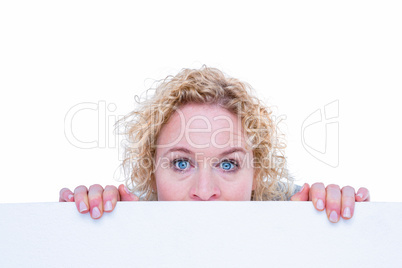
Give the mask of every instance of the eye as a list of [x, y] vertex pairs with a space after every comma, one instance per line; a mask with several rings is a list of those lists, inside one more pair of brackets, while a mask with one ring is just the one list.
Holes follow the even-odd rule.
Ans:
[[190, 165], [189, 161], [186, 159], [175, 159], [173, 162], [174, 166], [176, 169], [181, 171], [187, 169]]
[[236, 162], [232, 160], [225, 160], [220, 163], [220, 168], [221, 168], [226, 171], [231, 171], [235, 170], [238, 166]]

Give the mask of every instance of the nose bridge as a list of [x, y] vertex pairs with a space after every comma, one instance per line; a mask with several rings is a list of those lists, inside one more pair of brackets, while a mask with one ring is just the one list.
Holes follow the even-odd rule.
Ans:
[[220, 192], [214, 172], [210, 164], [204, 161], [204, 165], [200, 165], [195, 179], [194, 188], [192, 192], [193, 197], [197, 197], [203, 200], [208, 200], [217, 198], [220, 196]]

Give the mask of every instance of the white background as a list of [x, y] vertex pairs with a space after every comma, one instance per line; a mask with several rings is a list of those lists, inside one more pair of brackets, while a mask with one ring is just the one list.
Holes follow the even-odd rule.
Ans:
[[[2, 1], [0, 5], [0, 119], [1, 129], [0, 202], [58, 202], [59, 189], [66, 187], [72, 189], [81, 184], [88, 186], [95, 183], [118, 185], [116, 171], [119, 165], [118, 152], [114, 145], [113, 128], [108, 126], [104, 148], [84, 149], [73, 146], [65, 136], [64, 122], [68, 111], [77, 104], [103, 102], [115, 105], [116, 111], [105, 111], [111, 125], [114, 119], [129, 112], [135, 105], [134, 96], [142, 93], [156, 80], [175, 74], [183, 68], [199, 68], [202, 64], [219, 68], [228, 74], [250, 83], [277, 115], [287, 115], [281, 129], [287, 134], [289, 167], [298, 184], [320, 182], [369, 188], [373, 201], [401, 201], [400, 152], [402, 148], [400, 120], [401, 110], [398, 91], [402, 89], [402, 16], [402, 9], [398, 1], [340, 1], [328, 3], [321, 1], [219, 1], [149, 1], [139, 4], [128, 1], [69, 1], [65, 2], [45, 1], [8, 2]], [[339, 102], [339, 116], [331, 121], [339, 123], [339, 162], [334, 168], [311, 155], [304, 147], [301, 136], [303, 122], [315, 111], [334, 101]], [[82, 141], [98, 140], [98, 111], [87, 110], [76, 114], [73, 121], [73, 133]], [[325, 124], [317, 124], [305, 132], [305, 141], [315, 148], [325, 148]], [[338, 152], [331, 151], [332, 159], [337, 159]], [[334, 136], [333, 129], [328, 129], [330, 138]]]

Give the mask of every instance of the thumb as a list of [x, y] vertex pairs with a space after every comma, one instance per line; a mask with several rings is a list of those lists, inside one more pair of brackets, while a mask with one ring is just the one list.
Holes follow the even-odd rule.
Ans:
[[124, 184], [119, 185], [119, 188], [118, 188], [121, 200], [122, 201], [139, 201], [139, 198], [131, 192], [128, 189]]
[[309, 184], [305, 183], [300, 191], [292, 196], [290, 200], [293, 201], [308, 201], [309, 197], [309, 191], [310, 189]]

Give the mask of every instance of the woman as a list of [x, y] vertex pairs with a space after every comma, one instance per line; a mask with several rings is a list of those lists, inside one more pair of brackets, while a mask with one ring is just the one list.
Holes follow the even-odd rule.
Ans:
[[90, 212], [92, 218], [96, 219], [101, 217], [104, 211], [109, 212], [115, 208], [117, 201], [128, 201], [149, 200], [169, 201], [200, 200], [205, 201], [220, 200], [243, 201], [257, 200], [262, 201], [284, 200], [301, 201], [312, 201], [315, 208], [320, 211], [326, 209], [328, 219], [332, 222], [338, 222], [341, 216], [345, 219], [349, 219], [353, 216], [355, 201], [369, 201], [369, 191], [365, 188], [360, 188], [356, 195], [354, 189], [349, 186], [341, 188], [332, 184], [326, 187], [321, 183], [315, 183], [310, 188], [307, 183], [301, 188], [293, 184], [293, 180], [288, 174], [283, 150], [285, 146], [269, 109], [253, 96], [249, 85], [236, 79], [225, 76], [221, 71], [203, 66], [200, 70], [185, 69], [175, 76], [166, 78], [157, 88], [153, 97], [145, 101], [122, 121], [127, 137], [123, 166], [130, 175], [125, 184], [118, 187], [94, 185], [88, 189], [84, 186], [77, 187], [74, 192], [65, 188], [60, 191], [60, 202], [75, 202], [80, 213]]

